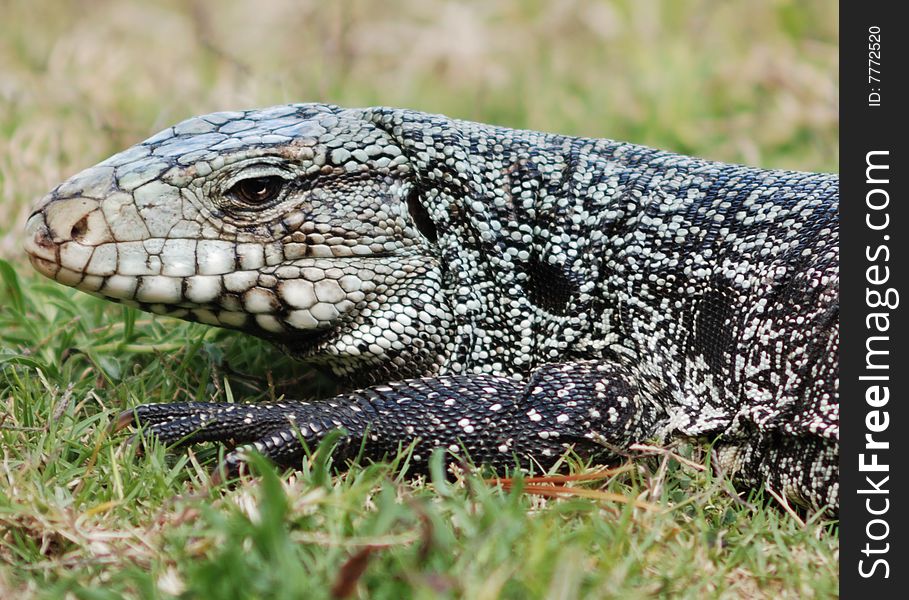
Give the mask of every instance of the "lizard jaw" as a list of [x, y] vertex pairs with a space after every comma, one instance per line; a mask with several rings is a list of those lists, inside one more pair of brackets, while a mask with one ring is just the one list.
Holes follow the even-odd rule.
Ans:
[[[338, 327], [351, 322], [381, 289], [381, 284], [361, 277], [364, 272], [378, 278], [397, 271], [410, 272], [421, 269], [421, 258], [378, 253], [365, 256], [303, 258], [267, 265], [261, 251], [259, 260], [246, 263], [226, 241], [174, 243], [160, 239], [116, 241], [102, 214], [102, 201], [79, 197], [60, 198], [51, 196], [30, 217], [26, 227], [25, 250], [36, 270], [55, 281], [88, 293], [157, 314], [243, 331], [286, 346], [297, 356], [311, 356], [338, 333]], [[346, 351], [356, 352], [349, 343]], [[147, 252], [154, 247], [158, 253]]]

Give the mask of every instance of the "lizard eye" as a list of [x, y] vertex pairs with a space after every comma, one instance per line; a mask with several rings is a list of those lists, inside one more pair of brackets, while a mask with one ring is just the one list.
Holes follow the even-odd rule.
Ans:
[[267, 176], [245, 179], [237, 182], [228, 192], [241, 201], [246, 204], [257, 206], [268, 203], [278, 197], [285, 183], [283, 178], [276, 176]]

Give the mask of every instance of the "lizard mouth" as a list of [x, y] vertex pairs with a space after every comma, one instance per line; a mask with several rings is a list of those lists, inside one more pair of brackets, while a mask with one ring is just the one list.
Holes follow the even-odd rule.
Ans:
[[389, 252], [357, 256], [288, 259], [279, 251], [271, 251], [264, 245], [245, 244], [245, 255], [240, 244], [216, 240], [166, 239], [156, 238], [132, 241], [115, 241], [106, 227], [97, 200], [75, 198], [48, 202], [28, 219], [24, 248], [36, 270], [55, 281], [101, 297], [153, 313], [238, 330], [281, 343], [292, 343], [295, 348], [310, 348], [317, 345], [375, 289], [375, 283], [363, 278], [394, 270], [397, 259]]
[[32, 265], [38, 272], [47, 277], [53, 279], [59, 270], [59, 265], [54, 261], [45, 259], [33, 254], [28, 254], [28, 257]]

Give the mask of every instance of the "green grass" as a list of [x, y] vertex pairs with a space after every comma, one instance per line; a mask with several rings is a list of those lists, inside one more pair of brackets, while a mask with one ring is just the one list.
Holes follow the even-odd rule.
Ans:
[[333, 477], [324, 450], [296, 473], [279, 473], [262, 465], [239, 485], [212, 487], [208, 475], [223, 449], [209, 445], [176, 452], [150, 442], [134, 457], [124, 435], [108, 433], [114, 415], [140, 403], [179, 400], [255, 400], [326, 393], [326, 384], [267, 345], [246, 336], [138, 313], [67, 289], [35, 276], [20, 251], [22, 225], [31, 206], [59, 180], [181, 118], [209, 111], [306, 100], [407, 106], [485, 122], [628, 140], [721, 160], [803, 170], [837, 169], [836, 7], [824, 0], [756, 3], [657, 0], [467, 3], [413, 0], [386, 2], [234, 2], [33, 2], [6, 0], [0, 28], [0, 301], [0, 598], [283, 597], [438, 598], [830, 597], [837, 594], [837, 525], [811, 516], [804, 523], [758, 493], [737, 500], [730, 485], [710, 468], [709, 448], [684, 444], [639, 460], [603, 480], [575, 484], [587, 497], [544, 498], [486, 483], [474, 474], [449, 482], [438, 473], [424, 481], [401, 478], [387, 465], [363, 465]]

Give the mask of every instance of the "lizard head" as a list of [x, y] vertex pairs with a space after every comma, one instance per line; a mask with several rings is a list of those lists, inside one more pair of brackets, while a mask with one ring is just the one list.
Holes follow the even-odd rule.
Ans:
[[60, 283], [155, 313], [241, 330], [279, 343], [302, 357], [329, 364], [337, 374], [348, 375], [385, 364], [398, 371], [425, 372], [444, 355], [452, 312], [442, 292], [440, 260], [434, 249], [437, 231], [422, 199], [409, 161], [391, 135], [369, 119], [364, 110], [345, 110], [330, 105], [300, 104], [246, 112], [217, 113], [186, 120], [70, 178], [45, 197], [28, 220], [25, 248], [35, 269]]

